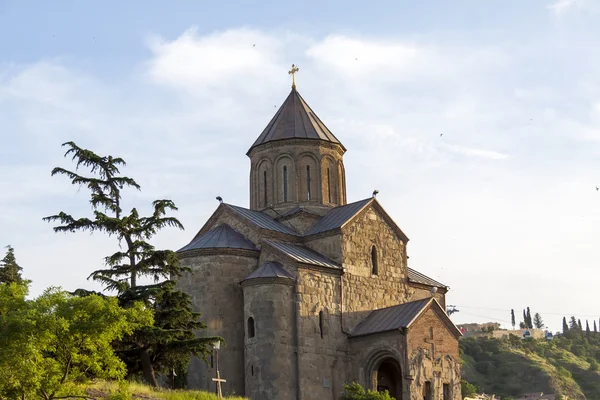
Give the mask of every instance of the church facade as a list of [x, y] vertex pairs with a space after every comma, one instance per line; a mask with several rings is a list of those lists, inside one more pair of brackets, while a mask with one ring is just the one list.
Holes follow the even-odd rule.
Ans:
[[[343, 158], [346, 149], [316, 115], [294, 87], [288, 97], [247, 153], [250, 161], [250, 208], [221, 203], [190, 243], [178, 251], [181, 263], [192, 269], [177, 281], [180, 288], [191, 295], [194, 306], [208, 327], [199, 334], [224, 337], [226, 343], [219, 352], [219, 372], [225, 380], [222, 393], [243, 395], [253, 400], [338, 400], [346, 383], [358, 382], [367, 389], [389, 391], [397, 400], [456, 400], [461, 399], [458, 339], [461, 334], [445, 312], [445, 297], [448, 287], [408, 267], [407, 237], [374, 197], [348, 203], [346, 197], [346, 181]], [[193, 359], [188, 372], [188, 387], [215, 391], [216, 361], [212, 356], [208, 361]]]

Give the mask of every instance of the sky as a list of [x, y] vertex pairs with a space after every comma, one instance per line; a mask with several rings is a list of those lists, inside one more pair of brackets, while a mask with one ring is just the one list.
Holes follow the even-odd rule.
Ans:
[[551, 330], [560, 330], [562, 316], [593, 320], [600, 318], [595, 287], [600, 281], [598, 264], [600, 229], [600, 101], [599, 2], [593, 0], [383, 1], [230, 1], [226, 2], [152, 1], [55, 2], [0, 0], [0, 246], [13, 245], [25, 277], [32, 280], [31, 295], [38, 295], [47, 287], [101, 289], [88, 275], [103, 266], [103, 257], [117, 250], [116, 239], [88, 233], [56, 234], [42, 218], [62, 210], [80, 217], [91, 213], [86, 190], [72, 186], [66, 178], [49, 176], [53, 166], [72, 167], [60, 144], [71, 140], [98, 153], [124, 157], [128, 164], [121, 172], [136, 179], [143, 190], [125, 192], [125, 206], [148, 212], [153, 199], [168, 198], [176, 202], [185, 231], [166, 229], [153, 241], [158, 248], [179, 249], [189, 242], [218, 205], [215, 196], [244, 207], [249, 205], [249, 159], [244, 155], [290, 91], [290, 64], [298, 64], [297, 85], [300, 93], [348, 150], [345, 161], [349, 202], [364, 199], [378, 188], [378, 200], [411, 240], [407, 247], [410, 266], [450, 286], [446, 301], [461, 310], [451, 316], [455, 323], [495, 321], [510, 327], [510, 309], [515, 309], [518, 321], [524, 307], [540, 313]]

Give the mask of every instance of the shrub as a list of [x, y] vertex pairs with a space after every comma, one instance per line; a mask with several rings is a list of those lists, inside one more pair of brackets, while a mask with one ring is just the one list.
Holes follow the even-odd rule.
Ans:
[[365, 389], [357, 383], [353, 383], [350, 385], [344, 385], [344, 391], [340, 399], [341, 400], [392, 400], [392, 398], [387, 391], [383, 392], [377, 392], [369, 390], [365, 391]]
[[474, 395], [477, 394], [477, 387], [474, 385], [464, 380], [461, 380], [461, 387], [462, 397], [469, 397]]

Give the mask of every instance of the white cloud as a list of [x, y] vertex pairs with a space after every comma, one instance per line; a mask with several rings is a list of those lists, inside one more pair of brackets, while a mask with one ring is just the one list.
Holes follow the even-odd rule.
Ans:
[[580, 0], [557, 0], [556, 2], [551, 4], [546, 7], [551, 10], [557, 15], [561, 15], [567, 12], [576, 6], [580, 3]]

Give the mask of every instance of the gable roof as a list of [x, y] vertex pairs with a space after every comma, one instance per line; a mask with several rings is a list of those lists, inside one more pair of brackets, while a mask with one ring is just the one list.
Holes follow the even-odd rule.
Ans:
[[270, 261], [265, 263], [260, 267], [248, 275], [243, 281], [254, 279], [265, 278], [276, 278], [295, 279], [292, 275], [284, 269], [282, 265], [278, 262]]
[[229, 204], [222, 204], [226, 207], [249, 221], [260, 228], [282, 233], [295, 236], [299, 236], [299, 234], [289, 227], [277, 221], [265, 213], [260, 211], [250, 210], [242, 207]]
[[187, 245], [177, 251], [177, 252], [181, 252], [198, 249], [219, 248], [230, 248], [252, 250], [258, 250], [256, 246], [241, 234], [227, 224], [223, 224], [201, 235], [196, 237]]
[[435, 307], [442, 311], [442, 318], [454, 328], [454, 332], [457, 337], [462, 335], [439, 304], [434, 298], [427, 298], [373, 311], [351, 331], [351, 337], [363, 336], [409, 328], [418, 318], [422, 313], [430, 307]]
[[263, 242], [271, 246], [277, 250], [283, 253], [287, 256], [298, 262], [306, 264], [319, 266], [338, 269], [342, 267], [325, 256], [306, 247], [289, 243], [271, 240], [264, 240]]
[[338, 144], [345, 150], [344, 146], [340, 142], [317, 116], [300, 95], [296, 89], [292, 87], [292, 90], [275, 115], [263, 131], [249, 149], [248, 153], [256, 146], [269, 142], [290, 139], [309, 139], [320, 140]]
[[409, 282], [419, 283], [420, 284], [441, 288], [448, 289], [448, 286], [441, 283], [409, 267], [408, 270], [408, 278]]
[[378, 210], [386, 222], [404, 242], [408, 242], [408, 238], [387, 213], [374, 197], [337, 207], [332, 209], [320, 220], [303, 235], [308, 236], [342, 228], [366, 208], [371, 205]]
[[369, 198], [345, 205], [336, 207], [332, 209], [312, 227], [304, 234], [307, 236], [324, 232], [331, 230], [340, 228], [373, 201], [373, 198]]

